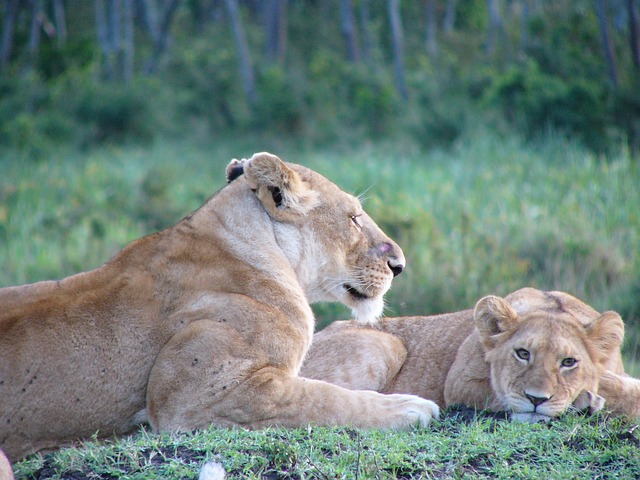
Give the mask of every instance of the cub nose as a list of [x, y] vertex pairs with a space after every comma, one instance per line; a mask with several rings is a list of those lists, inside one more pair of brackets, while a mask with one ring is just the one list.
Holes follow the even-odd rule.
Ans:
[[525, 395], [536, 409], [540, 404], [541, 404], [549, 400], [550, 397], [541, 397], [535, 396], [525, 393]]

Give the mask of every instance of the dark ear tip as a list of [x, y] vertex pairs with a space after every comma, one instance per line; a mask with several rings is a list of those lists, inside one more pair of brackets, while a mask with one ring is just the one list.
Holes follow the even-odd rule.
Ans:
[[227, 183], [230, 183], [244, 173], [244, 164], [241, 162], [231, 162], [226, 169]]

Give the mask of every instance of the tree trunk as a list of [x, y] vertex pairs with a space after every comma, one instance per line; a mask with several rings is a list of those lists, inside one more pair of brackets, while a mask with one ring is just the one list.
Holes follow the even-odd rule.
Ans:
[[640, 56], [638, 15], [638, 11], [635, 0], [627, 0], [629, 22], [630, 40], [633, 64], [636, 70], [640, 70]]
[[487, 0], [487, 5], [489, 21], [488, 20], [486, 43], [485, 47], [487, 55], [493, 55], [496, 51], [498, 39], [502, 35], [503, 24], [498, 3], [498, 0]]
[[110, 49], [112, 61], [111, 61], [114, 68], [114, 73], [116, 78], [121, 76], [122, 70], [121, 28], [121, 8], [120, 0], [110, 0], [110, 7], [107, 25], [108, 25]]
[[529, 2], [526, 0], [522, 2], [520, 16], [520, 51], [525, 53], [528, 48], [529, 44]]
[[361, 0], [360, 5], [360, 19], [362, 35], [362, 59], [367, 63], [371, 62], [373, 49], [374, 47], [373, 35], [371, 31], [370, 8], [370, 0]]
[[107, 0], [106, 6], [104, 0], [95, 0], [96, 30], [98, 41], [100, 48], [100, 62], [101, 76], [107, 79], [113, 79], [116, 75], [116, 68], [114, 52], [113, 48], [114, 42], [112, 37], [113, 31], [111, 23], [112, 19], [112, 11], [113, 9], [112, 0]]
[[153, 41], [154, 47], [152, 53], [146, 63], [144, 70], [148, 73], [153, 73], [157, 70], [160, 59], [167, 49], [169, 41], [169, 31], [176, 11], [181, 0], [169, 0], [165, 7], [163, 12], [159, 15], [157, 4], [152, 0], [144, 0], [144, 4], [145, 22]]
[[609, 34], [608, 25], [604, 1], [602, 0], [595, 0], [595, 8], [600, 30], [601, 37], [608, 74], [609, 80], [613, 87], [617, 87], [618, 83], [617, 70], [613, 48]]
[[126, 82], [130, 82], [133, 77], [134, 61], [134, 50], [135, 46], [134, 39], [134, 9], [133, 0], [124, 0], [123, 23], [123, 77]]
[[250, 58], [249, 51], [241, 19], [237, 0], [225, 0], [225, 1], [238, 51], [238, 58], [240, 65], [240, 71], [243, 82], [244, 90], [250, 107], [254, 108], [257, 103], [258, 97], [255, 85], [254, 74]]
[[389, 0], [388, 5], [388, 9], [391, 31], [391, 37], [393, 54], [394, 74], [398, 92], [403, 100], [408, 100], [408, 92], [405, 79], [403, 52], [403, 32], [399, 4], [399, 0]]
[[456, 9], [458, 0], [448, 0], [447, 3], [445, 13], [443, 20], [443, 25], [442, 29], [444, 34], [447, 35], [453, 32], [455, 24], [456, 13]]
[[67, 36], [66, 21], [65, 16], [65, 12], [63, 0], [53, 0], [54, 17], [55, 23], [56, 35], [59, 48], [60, 47], [64, 46], [66, 42]]
[[0, 67], [4, 68], [8, 65], [12, 51], [16, 16], [18, 8], [18, 0], [8, 0], [5, 5], [2, 40], [0, 55]]
[[351, 0], [340, 0], [340, 19], [341, 29], [345, 42], [348, 60], [353, 63], [356, 63], [360, 61], [360, 54], [358, 45], [357, 32], [354, 20], [353, 11], [351, 3]]
[[104, 0], [95, 0], [96, 26], [96, 34], [98, 37], [98, 45], [100, 45], [100, 65], [101, 75], [109, 78], [112, 74], [108, 60], [109, 56], [109, 32], [107, 26], [107, 17], [104, 12]]
[[287, 0], [268, 0], [264, 7], [264, 20], [266, 37], [265, 48], [265, 56], [269, 59], [277, 61], [281, 65], [285, 64], [287, 37]]
[[35, 66], [38, 58], [40, 43], [40, 33], [42, 24], [43, 6], [43, 0], [31, 0], [32, 12], [31, 26], [30, 31], [29, 50], [31, 65]]
[[424, 0], [425, 24], [425, 48], [430, 57], [435, 58], [438, 54], [437, 33], [436, 10], [435, 0]]

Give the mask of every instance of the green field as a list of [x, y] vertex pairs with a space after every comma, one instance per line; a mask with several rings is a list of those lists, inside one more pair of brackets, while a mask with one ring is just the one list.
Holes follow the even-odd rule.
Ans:
[[[361, 196], [368, 213], [403, 247], [409, 265], [388, 294], [387, 316], [434, 313], [469, 308], [486, 293], [503, 295], [524, 286], [568, 291], [600, 310], [619, 310], [628, 326], [624, 355], [629, 372], [640, 375], [636, 362], [640, 343], [640, 276], [638, 272], [640, 245], [640, 171], [625, 149], [603, 158], [555, 135], [535, 144], [482, 131], [465, 135], [451, 150], [423, 152], [413, 146], [387, 142], [335, 146], [325, 151], [294, 143], [245, 139], [213, 144], [157, 143], [144, 147], [105, 147], [83, 153], [61, 151], [37, 162], [6, 152], [0, 158], [0, 287], [60, 277], [98, 266], [133, 239], [177, 222], [225, 184], [224, 169], [230, 159], [266, 150], [319, 171], [346, 190]], [[482, 418], [465, 425], [450, 416], [430, 429], [391, 435], [342, 429], [243, 431], [213, 429], [195, 436], [158, 436], [145, 432], [121, 442], [97, 443], [60, 451], [52, 457], [36, 456], [18, 465], [18, 478], [37, 478], [46, 467], [54, 478], [91, 478], [88, 472], [97, 472], [97, 478], [195, 478], [203, 459], [217, 458], [233, 476], [253, 478], [479, 478], [583, 478], [638, 477], [638, 434], [628, 422], [600, 417], [589, 419], [569, 416], [548, 426], [519, 425]], [[342, 306], [320, 305], [315, 308], [320, 326], [349, 314]]]
[[619, 419], [568, 417], [547, 424], [525, 424], [506, 422], [483, 416], [467, 423], [454, 412], [428, 428], [405, 432], [362, 431], [345, 428], [271, 429], [253, 432], [239, 429], [222, 430], [213, 428], [190, 435], [155, 435], [144, 431], [140, 434], [118, 442], [90, 442], [77, 448], [64, 449], [47, 457], [37, 455], [18, 465], [17, 477], [25, 478], [108, 479], [195, 479], [204, 461], [216, 461], [223, 465], [229, 478], [266, 479], [350, 479], [367, 478], [386, 479], [409, 478], [438, 479], [536, 479], [545, 478], [560, 480], [620, 478], [631, 479], [640, 477], [639, 439], [633, 425]]

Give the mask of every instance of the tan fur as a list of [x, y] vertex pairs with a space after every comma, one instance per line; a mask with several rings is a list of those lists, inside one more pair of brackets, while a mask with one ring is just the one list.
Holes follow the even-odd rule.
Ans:
[[233, 161], [227, 170], [230, 183], [176, 226], [133, 242], [111, 260], [95, 270], [67, 278], [0, 290], [0, 446], [14, 460], [34, 451], [98, 433], [102, 436], [129, 432], [141, 421], [149, 421], [155, 431], [189, 430], [214, 424], [256, 428], [270, 425], [299, 426], [311, 424], [390, 428], [406, 428], [415, 423], [425, 424], [439, 411], [434, 403], [412, 396], [356, 392], [296, 376], [312, 339], [314, 324], [310, 301], [339, 301], [351, 307], [355, 317], [364, 323], [373, 322], [382, 311], [382, 297], [405, 262], [401, 249], [363, 212], [359, 202], [320, 175], [300, 166], [284, 163], [274, 156], [263, 152], [247, 160]]
[[6, 456], [2, 450], [0, 450], [0, 480], [13, 480], [14, 478], [13, 472], [10, 464]]
[[376, 327], [369, 328], [349, 322], [336, 322], [317, 334], [301, 372], [303, 376], [332, 382], [347, 388], [371, 389], [379, 392], [412, 394], [431, 399], [440, 405], [462, 404], [480, 409], [509, 410], [520, 420], [534, 420], [556, 416], [571, 408], [597, 410], [604, 406], [614, 412], [631, 416], [640, 416], [640, 381], [625, 375], [620, 353], [624, 330], [622, 319], [614, 312], [599, 313], [579, 300], [563, 292], [544, 292], [526, 287], [503, 298], [492, 296], [481, 299], [474, 309], [445, 315], [382, 319]]

